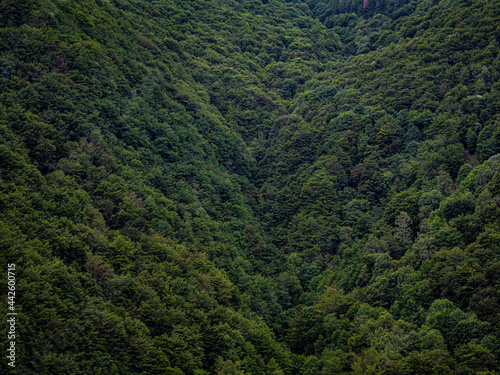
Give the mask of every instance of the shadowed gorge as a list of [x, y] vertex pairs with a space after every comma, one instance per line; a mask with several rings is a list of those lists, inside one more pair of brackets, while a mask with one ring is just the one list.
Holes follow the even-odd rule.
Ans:
[[[500, 374], [500, 6], [498, 0], [221, 0], [5, 0], [0, 5], [0, 276], [3, 317], [13, 310], [14, 300], [8, 297], [8, 264], [15, 264], [16, 368], [2, 362], [6, 374], [239, 374], [419, 374]], [[6, 334], [0, 336], [4, 349], [12, 342]]]

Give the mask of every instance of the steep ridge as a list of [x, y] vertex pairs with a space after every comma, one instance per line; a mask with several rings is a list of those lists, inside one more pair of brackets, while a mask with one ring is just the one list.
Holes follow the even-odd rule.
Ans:
[[[441, 373], [498, 373], [500, 353], [498, 269], [500, 204], [499, 39], [500, 11], [497, 1], [305, 1], [110, 1], [6, 1], [0, 5], [0, 233], [2, 264], [16, 263], [19, 320], [16, 358], [18, 373], [80, 374], [274, 374], [365, 373], [408, 374]], [[6, 295], [1, 309], [5, 314], [9, 305]], [[2, 267], [2, 286], [8, 280]]]

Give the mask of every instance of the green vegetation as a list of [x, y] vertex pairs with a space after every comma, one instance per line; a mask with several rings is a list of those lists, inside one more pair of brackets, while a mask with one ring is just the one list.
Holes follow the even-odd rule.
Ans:
[[[500, 364], [500, 7], [497, 0], [357, 0], [221, 0], [6, 0], [0, 3], [0, 278], [3, 316], [7, 315], [7, 264], [16, 263], [16, 370], [2, 364], [5, 374], [269, 374], [499, 374]], [[8, 348], [9, 338], [1, 335], [2, 348]]]

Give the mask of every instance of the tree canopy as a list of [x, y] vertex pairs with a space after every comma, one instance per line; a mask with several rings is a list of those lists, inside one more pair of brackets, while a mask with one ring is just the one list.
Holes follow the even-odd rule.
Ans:
[[[7, 264], [16, 264], [16, 369], [2, 363], [6, 374], [380, 374], [500, 374], [500, 8], [498, 0], [287, 0], [132, 0], [4, 0], [0, 5], [0, 274], [3, 316], [8, 312]], [[6, 335], [0, 336], [5, 349], [11, 344]]]

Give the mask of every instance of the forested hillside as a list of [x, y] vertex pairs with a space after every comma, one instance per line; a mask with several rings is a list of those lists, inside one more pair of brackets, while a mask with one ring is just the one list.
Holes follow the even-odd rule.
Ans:
[[[15, 368], [3, 357], [2, 374], [242, 374], [500, 374], [500, 4], [498, 0], [218, 0], [5, 0], [0, 3], [0, 252], [1, 314], [16, 310]], [[8, 264], [15, 264], [15, 298], [8, 298]], [[1, 334], [2, 348], [8, 349], [12, 340]]]

